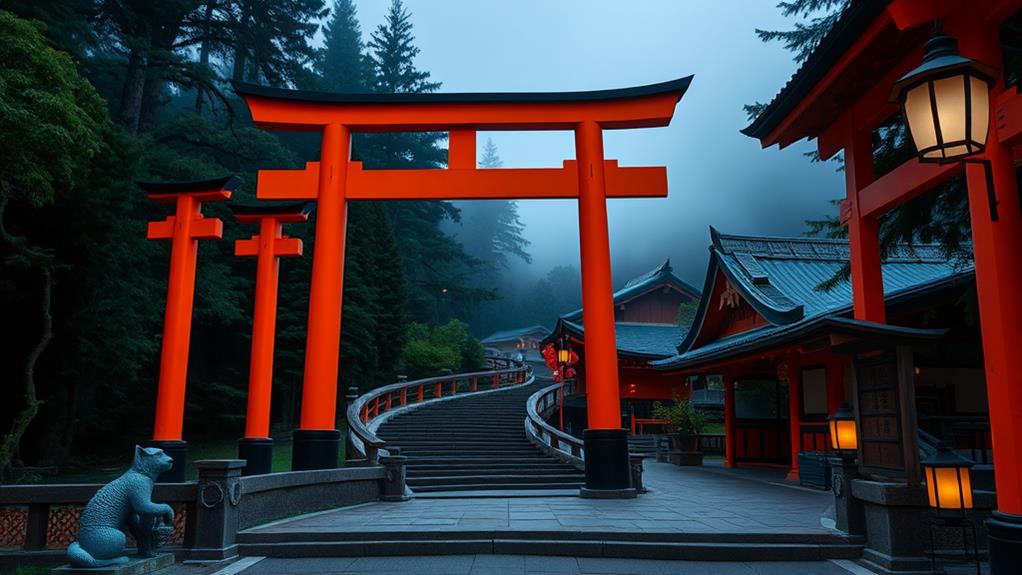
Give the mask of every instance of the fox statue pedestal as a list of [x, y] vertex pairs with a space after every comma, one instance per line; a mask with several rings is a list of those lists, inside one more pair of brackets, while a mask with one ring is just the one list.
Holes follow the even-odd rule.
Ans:
[[[157, 476], [172, 468], [173, 460], [160, 449], [136, 446], [133, 463], [125, 473], [100, 489], [87, 504], [81, 516], [77, 540], [70, 544], [67, 551], [69, 564], [55, 569], [53, 573], [98, 573], [124, 575], [137, 575], [156, 572], [175, 563], [173, 553], [156, 554], [156, 549], [173, 534], [174, 512], [168, 504], [152, 502], [152, 492]], [[126, 529], [130, 532], [137, 546], [137, 555], [130, 557], [126, 555]]]

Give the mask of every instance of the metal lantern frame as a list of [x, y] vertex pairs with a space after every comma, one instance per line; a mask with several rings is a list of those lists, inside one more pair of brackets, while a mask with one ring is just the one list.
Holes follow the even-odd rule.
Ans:
[[[998, 70], [981, 62], [959, 55], [956, 39], [938, 31], [925, 43], [923, 61], [919, 66], [895, 82], [890, 100], [899, 104], [911, 138], [920, 162], [944, 164], [962, 160], [983, 152], [988, 138], [990, 113], [989, 89], [998, 77]], [[942, 126], [937, 82], [961, 76], [962, 102], [961, 109], [964, 113], [962, 137], [947, 141], [945, 132], [946, 126]], [[908, 95], [925, 84], [928, 96], [929, 112], [927, 128], [932, 128], [936, 143], [919, 148], [920, 125], [913, 126], [912, 118], [922, 118], [908, 113]], [[973, 80], [978, 80], [986, 86], [983, 95], [987, 97], [975, 111], [973, 104]], [[978, 121], [987, 124], [980, 138], [972, 139], [972, 131]], [[947, 154], [951, 150], [961, 150], [965, 153]], [[974, 118], [974, 111], [985, 117]]]
[[[973, 466], [974, 462], [956, 453], [947, 443], [941, 442], [934, 454], [920, 462], [924, 473], [930, 506], [936, 510], [936, 516], [928, 521], [929, 527], [931, 565], [934, 572], [938, 572], [936, 539], [935, 530], [942, 528], [960, 529], [964, 556], [975, 565], [977, 575], [981, 575], [978, 544], [975, 525], [969, 519], [966, 514], [973, 506], [970, 470]], [[942, 506], [940, 498], [940, 489], [941, 475], [936, 471], [941, 469], [954, 469], [953, 479], [956, 483], [957, 499], [958, 506], [950, 508]], [[969, 537], [971, 533], [971, 546]]]
[[[835, 451], [847, 453], [857, 451], [858, 447], [858, 429], [854, 413], [848, 403], [842, 403], [836, 411], [828, 417], [829, 430], [831, 435], [831, 446]], [[855, 440], [854, 445], [848, 446], [842, 446], [841, 444], [839, 431], [842, 423], [851, 424]]]

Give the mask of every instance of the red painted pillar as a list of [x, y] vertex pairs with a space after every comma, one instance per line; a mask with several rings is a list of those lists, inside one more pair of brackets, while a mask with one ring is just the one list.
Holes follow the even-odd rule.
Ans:
[[837, 411], [845, 400], [844, 377], [844, 366], [848, 360], [840, 358], [833, 358], [828, 360], [825, 367], [826, 373], [826, 379], [828, 414], [832, 414]]
[[183, 422], [198, 243], [198, 239], [219, 239], [222, 235], [222, 222], [215, 218], [206, 218], [200, 213], [203, 202], [226, 201], [240, 182], [239, 178], [232, 176], [215, 180], [174, 183], [140, 183], [139, 185], [154, 202], [175, 204], [175, 214], [162, 221], [148, 223], [147, 239], [171, 239], [171, 256], [162, 344], [156, 409], [152, 444], [163, 449], [174, 459], [174, 468], [159, 477], [161, 481], [174, 482], [185, 481], [187, 445], [183, 440]]
[[259, 225], [259, 233], [248, 239], [237, 240], [235, 244], [235, 256], [256, 256], [257, 264], [253, 324], [245, 435], [239, 442], [239, 458], [248, 461], [242, 473], [247, 476], [272, 472], [272, 441], [269, 436], [278, 285], [279, 257], [302, 255], [302, 240], [282, 235], [283, 224], [306, 221], [308, 215], [305, 202], [294, 204], [259, 206], [231, 206], [239, 223]]
[[852, 132], [845, 147], [846, 192], [850, 210], [848, 221], [851, 274], [855, 319], [885, 323], [885, 309], [878, 224], [875, 216], [861, 216], [857, 192], [874, 181], [871, 133], [868, 129]]
[[[1022, 387], [1019, 383], [1019, 349], [1022, 344], [1022, 303], [1018, 296], [1018, 286], [1022, 284], [1022, 215], [1011, 149], [998, 142], [997, 115], [993, 102], [1004, 89], [1003, 75], [991, 93], [992, 101], [989, 138], [984, 156], [990, 163], [998, 205], [998, 220], [992, 220], [987, 200], [986, 174], [982, 165], [966, 164], [966, 175], [970, 209], [986, 382], [993, 447], [997, 501], [997, 511], [987, 525], [990, 536], [991, 566], [1003, 564], [1005, 553], [1014, 553], [1017, 560], [1022, 552], [1022, 426]], [[961, 53], [1004, 70], [997, 31], [979, 15], [964, 16], [946, 24], [948, 32], [958, 36]]]
[[722, 374], [722, 378], [724, 389], [724, 412], [725, 434], [725, 457], [724, 466], [729, 468], [736, 466], [736, 451], [735, 447], [736, 443], [735, 414], [735, 382], [730, 374]]
[[586, 483], [581, 495], [635, 497], [635, 490], [631, 489], [628, 457], [627, 432], [621, 424], [611, 268], [606, 197], [602, 129], [595, 121], [584, 121], [575, 128], [575, 137], [579, 184], [579, 221], [583, 314], [586, 330], [584, 346], [587, 384], [588, 429], [584, 430]]
[[313, 258], [300, 428], [294, 432], [292, 470], [333, 468], [337, 466], [340, 443], [340, 435], [335, 423], [343, 285], [346, 220], [345, 183], [349, 161], [350, 133], [346, 126], [328, 123], [323, 131], [316, 214], [315, 244]]
[[787, 480], [799, 480], [799, 472], [798, 455], [801, 450], [801, 366], [794, 362], [788, 362], [788, 379], [790, 438], [790, 453], [791, 461], [789, 471], [787, 475]]

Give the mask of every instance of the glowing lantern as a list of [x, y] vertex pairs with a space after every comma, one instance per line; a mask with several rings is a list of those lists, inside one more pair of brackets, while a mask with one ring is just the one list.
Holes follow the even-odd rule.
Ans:
[[930, 506], [940, 511], [951, 510], [967, 510], [973, 507], [970, 472], [973, 462], [956, 453], [945, 444], [940, 444], [935, 454], [921, 462], [927, 487]]
[[831, 441], [833, 449], [839, 451], [853, 451], [857, 450], [858, 444], [856, 423], [854, 414], [847, 403], [842, 403], [838, 410], [828, 418], [829, 422]]

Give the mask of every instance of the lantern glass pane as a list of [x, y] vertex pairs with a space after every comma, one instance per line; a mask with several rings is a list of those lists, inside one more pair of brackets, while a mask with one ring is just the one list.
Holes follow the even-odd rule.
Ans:
[[989, 101], [990, 99], [988, 86], [986, 82], [976, 77], [970, 77], [972, 129], [971, 138], [975, 143], [981, 146], [985, 145], [988, 136], [989, 120]]
[[857, 437], [855, 420], [837, 420], [837, 435], [839, 448], [843, 450], [853, 450], [857, 449]]
[[917, 150], [921, 150], [936, 147], [937, 141], [930, 99], [930, 83], [926, 82], [907, 91], [904, 107], [905, 114], [912, 138]]
[[[937, 107], [941, 140], [945, 143], [966, 141], [966, 118], [968, 111], [965, 105], [965, 84], [966, 76], [960, 75], [933, 81], [933, 86]], [[950, 149], [945, 152], [945, 157], [952, 157], [956, 155]], [[964, 148], [956, 148], [957, 155], [961, 154]]]
[[567, 363], [569, 359], [569, 351], [561, 349], [558, 353], [558, 359], [559, 363]]
[[[963, 509], [963, 502], [959, 490], [959, 468], [953, 467], [932, 468], [935, 478], [935, 487], [940, 509]], [[971, 507], [971, 494], [968, 502]], [[965, 485], [962, 486], [964, 492]]]
[[924, 478], [926, 483], [930, 508], [938, 508], [938, 503], [936, 499], [936, 492], [935, 487], [936, 481], [934, 475], [934, 468], [924, 466]]
[[833, 450], [839, 450], [840, 448], [837, 431], [837, 421], [833, 419], [829, 421], [829, 427], [831, 443]]
[[968, 468], [964, 467], [963, 468], [959, 468], [963, 499], [963, 509], [969, 509], [973, 508], [972, 493], [970, 471]]

